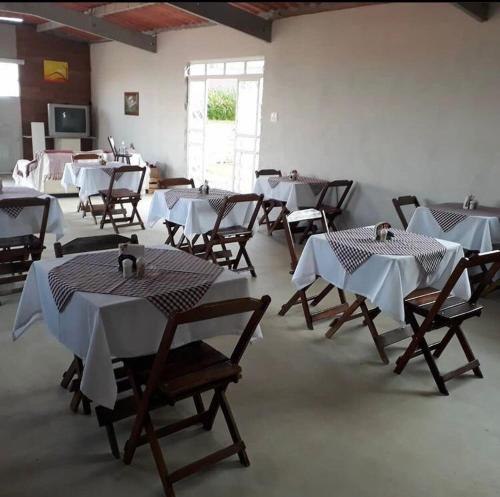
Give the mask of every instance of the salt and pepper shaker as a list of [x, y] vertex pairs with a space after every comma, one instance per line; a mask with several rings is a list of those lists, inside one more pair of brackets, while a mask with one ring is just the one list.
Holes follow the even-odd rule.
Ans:
[[463, 209], [469, 209], [470, 207], [471, 200], [473, 199], [473, 195], [472, 194], [468, 194], [465, 198], [463, 204]]
[[122, 262], [122, 269], [123, 273], [122, 273], [124, 278], [128, 278], [132, 277], [134, 272], [133, 267], [133, 261], [130, 259], [124, 259]]
[[0, 193], [2, 193], [3, 189], [3, 183], [1, 179], [0, 180]]
[[137, 267], [136, 273], [136, 277], [139, 279], [143, 278], [145, 274], [145, 262], [143, 257], [139, 257], [136, 262], [136, 269]]

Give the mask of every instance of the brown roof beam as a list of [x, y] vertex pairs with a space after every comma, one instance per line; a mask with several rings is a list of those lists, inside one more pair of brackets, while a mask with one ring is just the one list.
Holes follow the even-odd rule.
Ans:
[[458, 2], [453, 4], [461, 10], [478, 21], [483, 23], [489, 19], [489, 2]]
[[272, 25], [272, 20], [264, 19], [231, 5], [226, 2], [164, 2], [177, 8], [214, 22], [237, 30], [265, 41], [271, 42]]

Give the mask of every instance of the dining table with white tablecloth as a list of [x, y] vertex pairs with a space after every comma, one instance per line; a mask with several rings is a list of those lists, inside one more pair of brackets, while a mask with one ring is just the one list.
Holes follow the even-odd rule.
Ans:
[[[165, 219], [173, 223], [183, 226], [185, 236], [190, 237], [206, 233], [213, 229], [218, 215], [218, 208], [226, 196], [235, 195], [235, 192], [211, 189], [209, 195], [200, 193], [197, 189], [185, 188], [155, 190], [150, 206], [146, 225], [151, 228], [159, 221]], [[248, 225], [255, 208], [254, 202], [241, 202], [233, 205], [224, 215], [220, 227], [244, 226]]]
[[[419, 245], [413, 255], [411, 249], [413, 244], [410, 240], [406, 250], [389, 250], [373, 250], [373, 243], [381, 243], [390, 244], [394, 242], [373, 242], [366, 237], [363, 241], [358, 238], [345, 242], [338, 235], [333, 246], [328, 234], [318, 234], [310, 237], [304, 248], [293, 276], [292, 281], [298, 289], [306, 287], [314, 282], [317, 276], [345, 291], [365, 297], [382, 311], [401, 324], [405, 323], [404, 298], [414, 290], [426, 287], [443, 288], [456, 265], [463, 256], [463, 249], [459, 244], [445, 240], [436, 240], [443, 249], [427, 250]], [[453, 291], [456, 296], [465, 299], [470, 298], [471, 292], [469, 281], [465, 272], [458, 281]], [[401, 239], [405, 238], [404, 232], [397, 232]], [[345, 230], [332, 234], [347, 233], [353, 230]], [[373, 227], [366, 227], [367, 233], [373, 231]], [[440, 257], [438, 262], [432, 257]]]
[[407, 231], [426, 235], [459, 243], [464, 249], [482, 252], [490, 251], [496, 246], [500, 246], [500, 207], [479, 207], [471, 210], [463, 209], [461, 204], [450, 203], [417, 207], [408, 225]]
[[[39, 233], [42, 219], [43, 208], [39, 206], [30, 206], [14, 211], [8, 211], [0, 208], [0, 238], [8, 238]], [[20, 186], [4, 186], [0, 194], [0, 200], [7, 199], [13, 199], [31, 197], [50, 198], [50, 203], [47, 223], [46, 232], [54, 234], [58, 241], [64, 234], [64, 216], [58, 201], [55, 197], [48, 195], [31, 188]]]
[[[248, 278], [176, 249], [163, 245], [147, 248], [146, 256], [151, 258], [146, 267], [145, 280], [120, 280], [121, 276], [114, 276], [113, 272], [118, 270], [118, 251], [71, 256], [59, 259], [35, 262], [29, 271], [20, 300], [13, 329], [13, 339], [19, 339], [35, 322], [43, 320], [50, 334], [73, 353], [82, 359], [85, 365], [80, 388], [84, 394], [99, 405], [112, 408], [116, 400], [117, 391], [112, 362], [113, 357], [132, 357], [155, 353], [162, 337], [171, 307], [181, 304], [197, 305], [249, 295]], [[234, 315], [180, 326], [175, 334], [174, 347], [221, 335], [240, 334], [246, 324], [245, 315]], [[154, 287], [162, 270], [166, 277], [155, 294]], [[167, 250], [172, 256], [163, 256], [163, 266], [157, 262]], [[204, 277], [207, 283], [199, 284], [199, 277]], [[97, 277], [101, 273], [109, 274], [109, 278]], [[189, 292], [192, 284], [199, 293]], [[260, 327], [253, 338], [261, 337]], [[173, 283], [181, 285], [176, 292]], [[100, 260], [93, 261], [93, 255]], [[100, 268], [92, 267], [98, 263]]]
[[[98, 161], [87, 161], [85, 162], [74, 162], [65, 164], [63, 175], [61, 181], [62, 186], [67, 189], [71, 186], [76, 186], [79, 190], [79, 197], [83, 202], [87, 201], [89, 196], [99, 194], [99, 190], [107, 190], [109, 186], [111, 177], [112, 170], [126, 165], [117, 161], [108, 162], [103, 165]], [[114, 188], [124, 188], [136, 191], [138, 187], [141, 175], [141, 172], [128, 172], [121, 175], [116, 175]], [[147, 168], [142, 187], [144, 191], [149, 180], [149, 168]]]

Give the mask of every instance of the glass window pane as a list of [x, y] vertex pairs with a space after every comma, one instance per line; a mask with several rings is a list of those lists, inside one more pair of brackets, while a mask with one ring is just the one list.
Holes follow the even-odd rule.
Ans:
[[192, 77], [193, 76], [205, 75], [205, 64], [191, 64], [189, 68], [189, 73]]
[[224, 73], [224, 63], [211, 63], [207, 64], [207, 75], [223, 75]]
[[227, 75], [231, 75], [244, 74], [245, 70], [245, 63], [243, 62], [229, 62], [227, 63], [226, 64], [226, 73]]
[[247, 135], [256, 135], [257, 115], [259, 81], [249, 80], [241, 80], [239, 83], [239, 88], [237, 110], [237, 133]]
[[189, 96], [188, 129], [203, 129], [205, 114], [205, 81], [191, 81], [189, 85]]
[[0, 97], [19, 97], [18, 64], [12, 63], [0, 62]]
[[253, 61], [248, 61], [246, 64], [246, 70], [247, 74], [262, 74], [264, 70], [264, 60], [257, 60]]

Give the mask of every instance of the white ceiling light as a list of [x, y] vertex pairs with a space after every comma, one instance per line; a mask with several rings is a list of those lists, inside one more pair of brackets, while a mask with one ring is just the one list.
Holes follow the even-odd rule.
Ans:
[[21, 23], [23, 22], [23, 18], [11, 17], [0, 16], [0, 22], [6, 22]]

